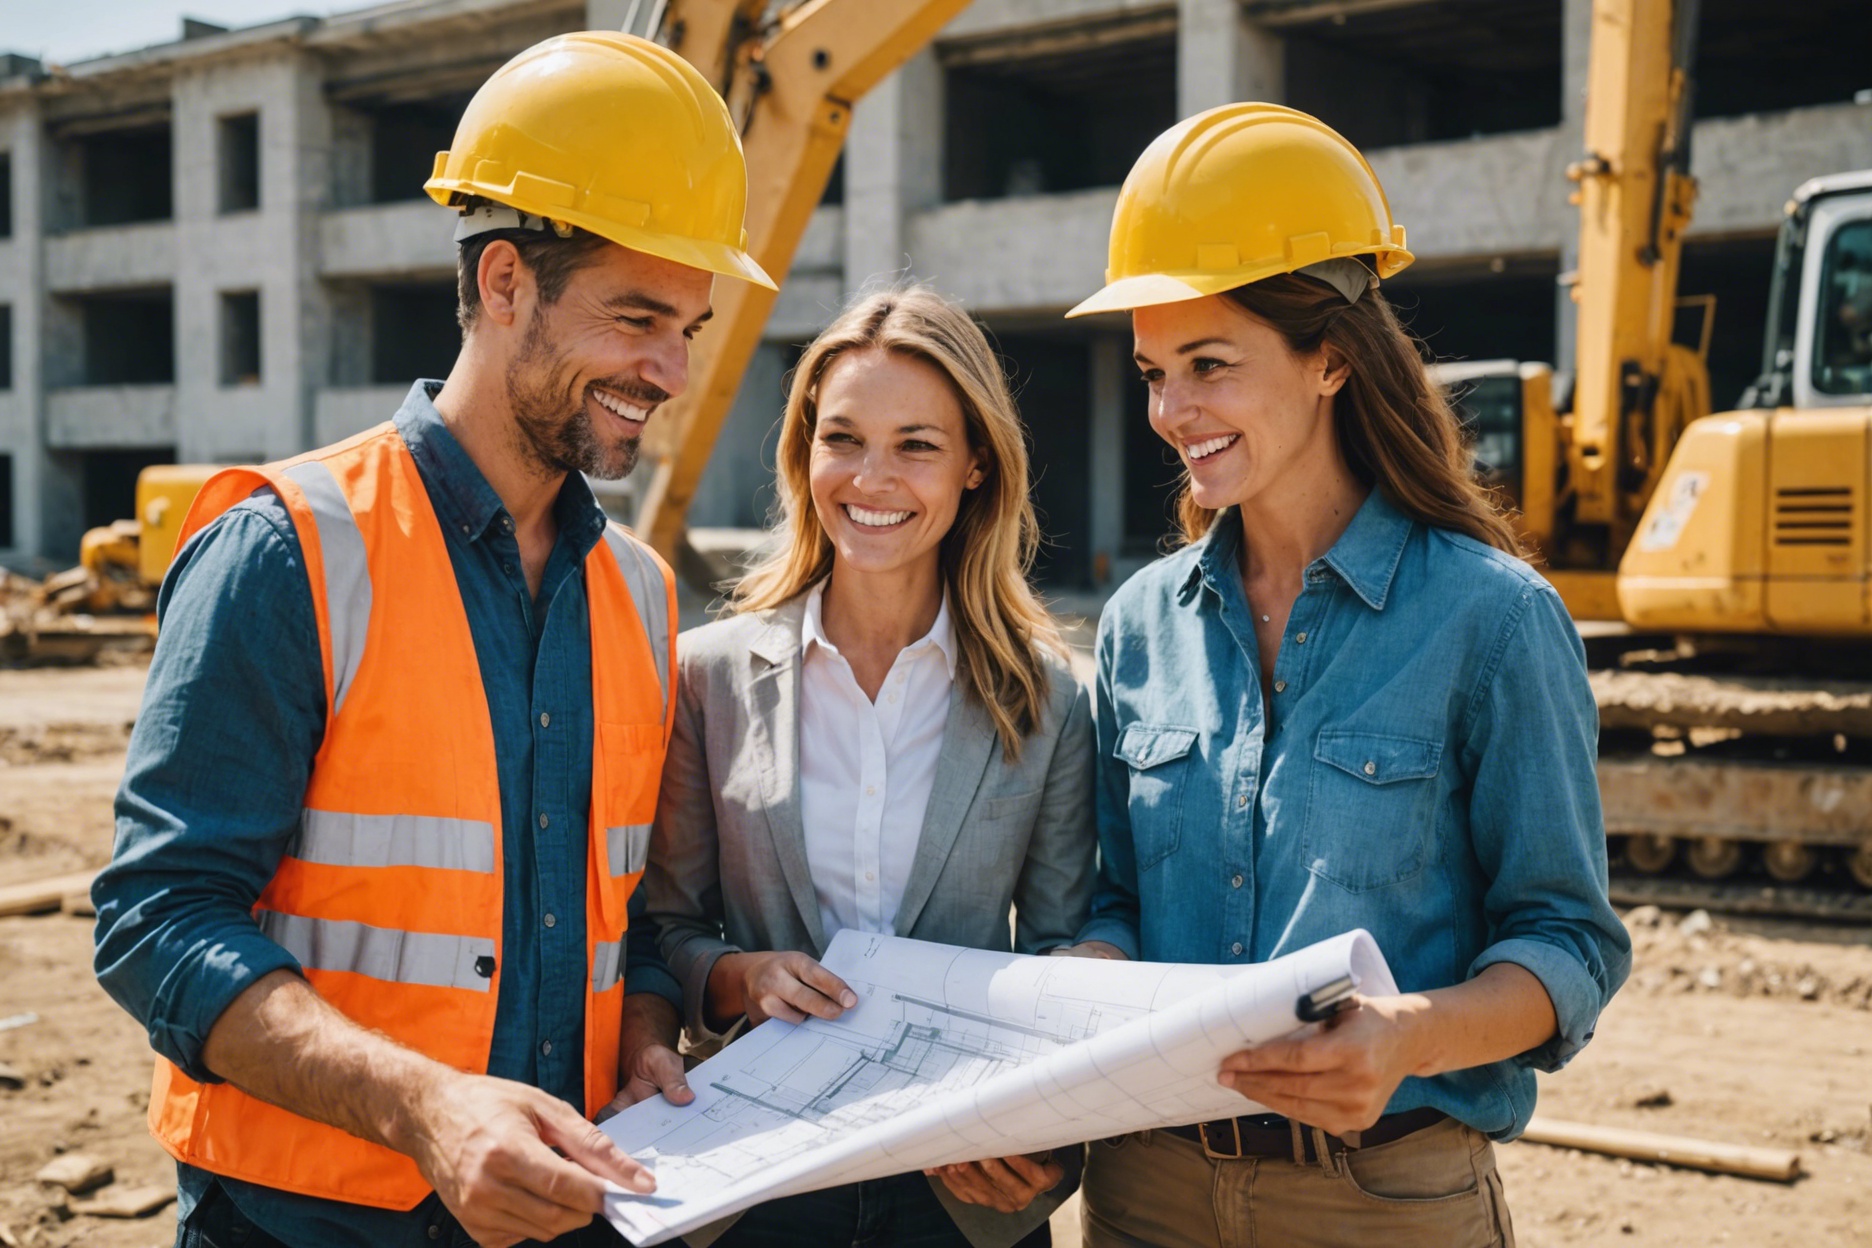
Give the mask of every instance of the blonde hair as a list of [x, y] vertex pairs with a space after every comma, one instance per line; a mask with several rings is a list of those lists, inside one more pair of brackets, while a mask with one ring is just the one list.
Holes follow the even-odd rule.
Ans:
[[[1428, 376], [1421, 349], [1375, 286], [1352, 304], [1322, 282], [1288, 273], [1224, 292], [1222, 298], [1281, 333], [1291, 350], [1304, 355], [1328, 347], [1350, 364], [1350, 377], [1334, 398], [1334, 423], [1339, 446], [1354, 474], [1365, 484], [1377, 487], [1403, 514], [1426, 525], [1460, 533], [1516, 557], [1527, 555], [1519, 535], [1498, 497], [1476, 481], [1458, 420], [1447, 398]], [[1186, 483], [1177, 500], [1178, 523], [1185, 541], [1195, 542], [1210, 529], [1218, 513], [1197, 505]]]
[[842, 356], [868, 350], [884, 351], [929, 363], [948, 380], [963, 412], [968, 445], [985, 457], [982, 482], [963, 494], [956, 517], [940, 544], [939, 572], [948, 595], [957, 644], [957, 677], [964, 692], [986, 708], [1008, 759], [1018, 757], [1023, 739], [1038, 727], [1048, 694], [1048, 678], [1040, 650], [1065, 653], [1058, 630], [1027, 579], [1040, 536], [1029, 494], [1028, 458], [1023, 428], [1003, 371], [985, 335], [963, 309], [926, 288], [912, 286], [881, 291], [858, 298], [806, 348], [793, 374], [777, 447], [778, 537], [773, 552], [749, 571], [733, 592], [730, 605], [738, 613], [774, 608], [800, 595], [832, 571], [834, 550], [813, 504], [808, 480], [820, 388], [830, 366]]

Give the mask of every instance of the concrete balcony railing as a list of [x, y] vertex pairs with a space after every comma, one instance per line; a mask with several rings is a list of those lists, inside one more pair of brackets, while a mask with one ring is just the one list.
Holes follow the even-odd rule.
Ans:
[[337, 387], [320, 390], [315, 395], [313, 421], [313, 441], [316, 446], [328, 445], [390, 419], [398, 409], [409, 392], [408, 385]]
[[48, 391], [46, 402], [47, 446], [59, 450], [116, 449], [173, 447], [177, 444], [176, 391], [174, 385], [114, 385], [72, 387]]
[[908, 248], [917, 272], [944, 294], [961, 299], [975, 312], [990, 314], [1060, 309], [1080, 301], [1102, 285], [1116, 187], [1049, 195], [952, 203], [918, 213], [908, 221]]
[[55, 294], [169, 285], [175, 281], [177, 265], [176, 227], [173, 222], [153, 222], [119, 226], [90, 228], [45, 237], [44, 246], [44, 275], [47, 290]]
[[319, 220], [320, 253], [319, 274], [325, 278], [357, 278], [428, 274], [455, 269], [455, 246], [451, 239], [455, 215], [425, 199], [328, 211]]

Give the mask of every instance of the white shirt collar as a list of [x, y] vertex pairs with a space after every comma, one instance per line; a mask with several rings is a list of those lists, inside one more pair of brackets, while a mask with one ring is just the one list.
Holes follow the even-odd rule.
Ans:
[[[902, 653], [913, 654], [932, 645], [943, 655], [950, 679], [954, 679], [956, 664], [956, 647], [953, 624], [948, 607], [948, 596], [945, 588], [936, 619], [925, 636], [906, 647]], [[823, 631], [822, 602], [830, 578], [822, 578], [808, 593], [801, 626], [802, 654], [808, 653], [815, 645], [833, 654], [839, 654], [838, 647], [828, 639]]]

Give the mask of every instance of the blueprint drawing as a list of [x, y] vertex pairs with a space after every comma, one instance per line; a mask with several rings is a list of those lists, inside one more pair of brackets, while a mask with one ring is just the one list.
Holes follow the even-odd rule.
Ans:
[[835, 937], [823, 963], [852, 987], [860, 1002], [837, 1021], [766, 1022], [690, 1073], [696, 1101], [676, 1108], [659, 1096], [622, 1112], [601, 1129], [656, 1172], [659, 1190], [650, 1197], [613, 1194], [606, 1215], [632, 1243], [651, 1246], [775, 1197], [959, 1161], [1053, 1148], [1130, 1131], [1254, 1112], [1257, 1107], [1214, 1081], [1220, 1058], [1246, 1044], [1293, 1032], [1298, 997], [1349, 975], [1370, 995], [1396, 991], [1381, 954], [1367, 933], [1352, 932], [1268, 963], [1242, 967], [1155, 964], [999, 954], [846, 930]]

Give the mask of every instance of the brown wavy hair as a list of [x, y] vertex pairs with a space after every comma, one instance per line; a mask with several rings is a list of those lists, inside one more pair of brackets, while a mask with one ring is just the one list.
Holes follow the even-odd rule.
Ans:
[[1029, 494], [1028, 456], [1024, 431], [1003, 370], [984, 333], [962, 308], [925, 288], [910, 285], [858, 298], [806, 348], [792, 376], [777, 449], [777, 542], [772, 552], [747, 573], [730, 596], [733, 611], [770, 610], [798, 596], [833, 571], [833, 549], [810, 495], [810, 462], [822, 381], [833, 362], [847, 354], [878, 349], [923, 361], [945, 376], [962, 409], [969, 448], [983, 452], [985, 463], [982, 484], [963, 493], [954, 523], [939, 544], [939, 567], [955, 627], [958, 681], [987, 711], [1010, 761], [1041, 721], [1050, 683], [1040, 650], [1065, 655], [1058, 629], [1027, 579], [1039, 542], [1039, 528]]
[[[1283, 335], [1291, 351], [1305, 355], [1326, 347], [1350, 365], [1350, 376], [1334, 398], [1335, 431], [1341, 451], [1358, 480], [1381, 491], [1402, 513], [1429, 526], [1457, 532], [1516, 557], [1526, 557], [1526, 547], [1497, 497], [1477, 482], [1458, 418], [1444, 394], [1429, 378], [1419, 343], [1403, 326], [1375, 283], [1353, 304], [1315, 278], [1281, 274], [1225, 292], [1221, 297]], [[1207, 533], [1219, 513], [1196, 505], [1185, 482], [1176, 504], [1178, 525], [1187, 543]]]

